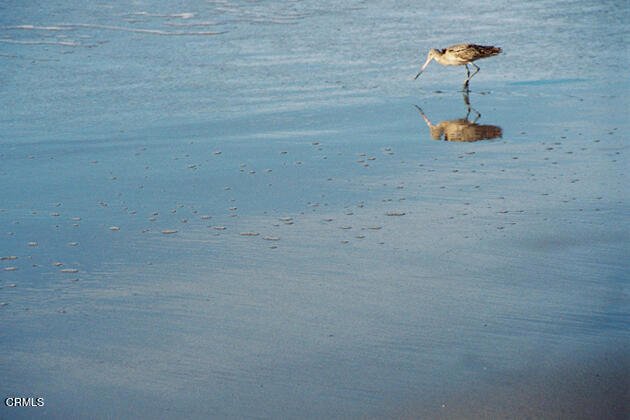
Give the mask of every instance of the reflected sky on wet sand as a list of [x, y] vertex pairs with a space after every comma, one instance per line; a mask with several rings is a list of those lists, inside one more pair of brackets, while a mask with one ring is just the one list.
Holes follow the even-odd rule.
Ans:
[[[3, 321], [0, 396], [45, 397], [45, 407], [0, 407], [0, 417], [232, 418], [237, 417], [457, 417], [469, 410], [477, 418], [509, 412], [538, 417], [553, 409], [586, 416], [602, 401], [611, 419], [628, 409], [622, 390], [627, 385], [628, 321], [628, 109], [627, 57], [618, 57], [628, 20], [628, 8], [620, 4], [534, 2], [520, 5], [462, 1], [439, 10], [414, 2], [321, 2], [177, 1], [116, 3], [101, 4], [58, 3], [0, 5], [1, 120], [0, 131], [0, 315]], [[461, 92], [465, 69], [430, 64], [418, 80], [413, 79], [430, 50], [461, 42], [501, 46], [504, 54], [476, 62], [482, 70], [470, 81], [470, 93]], [[502, 383], [516, 398], [493, 398]], [[591, 385], [599, 391], [597, 400], [586, 398]]]

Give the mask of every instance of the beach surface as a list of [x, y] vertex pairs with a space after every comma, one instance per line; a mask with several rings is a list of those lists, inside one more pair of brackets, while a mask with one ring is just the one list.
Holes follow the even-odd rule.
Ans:
[[[629, 101], [627, 38], [630, 8], [621, 3], [451, 1], [438, 10], [428, 2], [336, 1], [308, 2], [194, 1], [126, 2], [13, 2], [0, 6], [0, 197], [0, 378], [0, 418], [628, 418], [630, 411], [630, 286]], [[432, 64], [413, 81], [429, 50], [462, 42], [500, 46], [504, 54], [476, 62], [482, 70], [471, 80], [469, 94], [461, 91], [466, 69]], [[40, 407], [7, 407], [6, 398], [44, 398]]]

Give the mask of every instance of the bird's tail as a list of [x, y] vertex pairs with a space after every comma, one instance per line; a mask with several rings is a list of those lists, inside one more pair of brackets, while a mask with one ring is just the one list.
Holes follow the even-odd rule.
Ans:
[[496, 55], [502, 53], [502, 49], [498, 47], [490, 46], [486, 46], [488, 47], [483, 47], [486, 49], [486, 53], [489, 55]]

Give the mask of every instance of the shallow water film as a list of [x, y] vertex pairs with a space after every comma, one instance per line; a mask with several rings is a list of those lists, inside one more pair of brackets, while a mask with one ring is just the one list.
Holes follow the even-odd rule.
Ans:
[[[0, 316], [0, 418], [627, 418], [630, 411], [629, 154], [628, 2], [578, 1], [455, 1], [435, 2], [218, 0], [81, 2], [74, 1], [8, 1], [0, 5]], [[463, 92], [466, 68], [433, 63], [414, 81], [429, 51], [460, 43], [499, 46], [504, 53], [474, 62], [481, 68]]]

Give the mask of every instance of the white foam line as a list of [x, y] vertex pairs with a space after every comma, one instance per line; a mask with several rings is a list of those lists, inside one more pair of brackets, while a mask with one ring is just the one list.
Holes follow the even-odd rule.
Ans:
[[185, 12], [183, 13], [173, 14], [169, 16], [171, 17], [175, 17], [183, 19], [189, 19], [195, 16], [195, 13]]
[[168, 14], [159, 14], [151, 13], [144, 11], [138, 11], [140, 12], [124, 13], [117, 16], [143, 16], [163, 18], [172, 18], [189, 19], [194, 17], [197, 13], [187, 12], [179, 13], [167, 15]]
[[141, 29], [122, 27], [105, 25], [91, 24], [61, 24], [58, 26], [73, 28], [80, 27], [100, 29], [129, 32], [150, 34], [154, 35], [171, 36], [176, 36], [213, 35], [217, 35], [225, 33], [225, 31], [220, 32], [218, 31], [190, 32], [171, 32], [159, 30], [147, 29]]
[[214, 11], [217, 11], [234, 14], [241, 14], [240, 19], [243, 19], [258, 22], [262, 22], [279, 23], [294, 23], [293, 21], [305, 19], [303, 15], [275, 16], [270, 16], [269, 14], [259, 13], [242, 12], [241, 9], [233, 8], [220, 7], [216, 7]]
[[54, 45], [69, 46], [78, 47], [83, 45], [70, 41], [61, 41], [57, 42], [49, 41], [24, 41], [5, 39], [0, 39], [0, 42], [5, 43], [13, 44], [28, 45]]
[[231, 13], [236, 13], [240, 12], [240, 9], [233, 7], [215, 7], [215, 11]]
[[295, 14], [293, 15], [271, 15], [268, 13], [259, 13], [255, 11], [253, 12], [247, 13], [243, 16], [249, 18], [270, 19], [268, 20], [287, 21], [300, 20], [304, 19], [304, 16]]
[[6, 26], [1, 29], [8, 30], [14, 30], [18, 29], [31, 30], [39, 30], [56, 31], [69, 30], [69, 28], [63, 28], [56, 26], [44, 26], [24, 25], [17, 25], [13, 26]]
[[163, 17], [168, 17], [168, 15], [156, 14], [152, 14], [148, 12], [144, 11], [138, 11], [140, 12], [124, 13], [117, 15], [120, 16], [143, 16], [156, 17], [160, 17], [165, 18]]
[[164, 24], [169, 26], [178, 27], [195, 27], [212, 26], [216, 26], [223, 25], [222, 23], [214, 22], [209, 22], [203, 21], [205, 22], [189, 23], [185, 23], [165, 22]]

